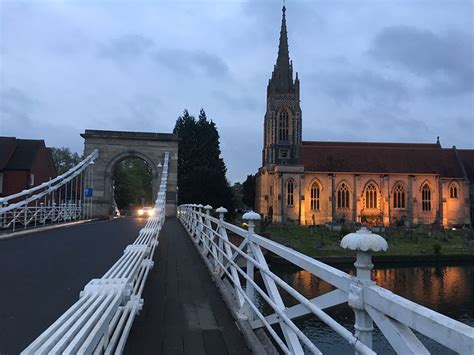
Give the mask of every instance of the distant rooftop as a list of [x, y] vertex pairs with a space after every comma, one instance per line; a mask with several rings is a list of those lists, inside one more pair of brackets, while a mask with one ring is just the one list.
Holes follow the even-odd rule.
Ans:
[[162, 133], [144, 132], [122, 131], [98, 130], [94, 130], [86, 129], [85, 132], [81, 134], [81, 137], [86, 138], [99, 138], [120, 139], [143, 140], [173, 141], [177, 141], [178, 140], [177, 136], [171, 133]]
[[389, 143], [381, 142], [347, 142], [325, 141], [303, 141], [302, 144], [304, 146], [309, 146], [332, 147], [369, 147], [378, 148], [382, 147], [399, 148], [441, 148], [441, 145], [438, 143], [395, 143], [387, 142]]

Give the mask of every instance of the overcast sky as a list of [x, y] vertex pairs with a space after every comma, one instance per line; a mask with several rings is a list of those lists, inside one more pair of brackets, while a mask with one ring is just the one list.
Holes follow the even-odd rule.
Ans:
[[[197, 116], [202, 106], [216, 123], [221, 137], [221, 147], [231, 182], [240, 181], [260, 167], [267, 82], [276, 59], [281, 17], [281, 1], [151, 1], [66, 1], [22, 1], [0, 0], [0, 135], [45, 139], [48, 146], [65, 146], [82, 153], [83, 139], [78, 135], [86, 129], [96, 129], [171, 132], [177, 118], [185, 108]], [[290, 56], [301, 81], [304, 140], [435, 142], [438, 135], [444, 147], [474, 148], [474, 2], [470, 0], [336, 0], [316, 1], [286, 0]]]

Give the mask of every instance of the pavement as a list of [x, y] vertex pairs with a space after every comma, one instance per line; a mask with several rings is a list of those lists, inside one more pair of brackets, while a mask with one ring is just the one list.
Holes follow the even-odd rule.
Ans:
[[154, 257], [155, 265], [150, 273], [144, 291], [144, 308], [135, 321], [128, 339], [125, 350], [125, 354], [182, 354], [203, 355], [250, 354], [244, 339], [221, 296], [196, 248], [180, 222], [175, 218], [167, 219], [160, 234], [159, 245]]
[[145, 224], [145, 219], [131, 218], [122, 218], [114, 220], [93, 222], [62, 228], [58, 228], [26, 234], [13, 238], [0, 240], [0, 355], [18, 354], [32, 342], [79, 298], [79, 293], [91, 279], [101, 277], [115, 262], [122, 254], [125, 247], [137, 238], [139, 230]]

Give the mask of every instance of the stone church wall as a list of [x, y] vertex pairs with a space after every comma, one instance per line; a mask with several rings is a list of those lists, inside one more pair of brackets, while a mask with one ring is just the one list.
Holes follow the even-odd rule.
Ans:
[[[257, 180], [257, 196], [260, 196], [257, 211], [265, 216], [269, 216], [271, 211], [273, 221], [281, 223], [299, 223], [303, 225], [322, 224], [333, 221], [349, 221], [370, 224], [407, 226], [421, 224], [440, 224], [446, 227], [455, 225], [470, 224], [469, 207], [469, 184], [461, 179], [440, 179], [435, 175], [385, 174], [343, 174], [284, 172], [262, 170]], [[339, 208], [337, 198], [337, 192], [342, 183], [346, 185], [349, 191], [349, 206], [345, 208]], [[365, 191], [369, 184], [375, 185], [377, 199], [376, 208], [368, 208]], [[404, 206], [397, 208], [394, 204], [395, 189], [399, 186], [403, 189], [404, 195]], [[314, 185], [319, 187], [319, 208], [312, 209], [311, 202], [311, 189]], [[423, 188], [426, 184], [430, 189], [430, 197], [431, 209], [423, 210]], [[288, 207], [287, 185], [290, 178], [294, 183], [293, 205]], [[457, 188], [457, 198], [450, 197], [450, 188], [454, 183]]]

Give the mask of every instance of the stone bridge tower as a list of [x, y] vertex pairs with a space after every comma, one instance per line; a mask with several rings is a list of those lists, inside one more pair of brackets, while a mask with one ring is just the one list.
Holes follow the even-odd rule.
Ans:
[[150, 166], [152, 174], [152, 195], [154, 200], [158, 192], [161, 175], [161, 169], [160, 164], [164, 161], [165, 152], [169, 152], [170, 157], [169, 166], [169, 173], [166, 197], [166, 216], [175, 216], [177, 199], [177, 174], [178, 140], [174, 134], [163, 133], [87, 130], [80, 135], [85, 139], [84, 146], [85, 157], [95, 149], [99, 149], [99, 155], [94, 164], [93, 179], [93, 209], [92, 213], [94, 217], [106, 217], [112, 214], [113, 198], [113, 169], [121, 161], [131, 157], [140, 158]]

